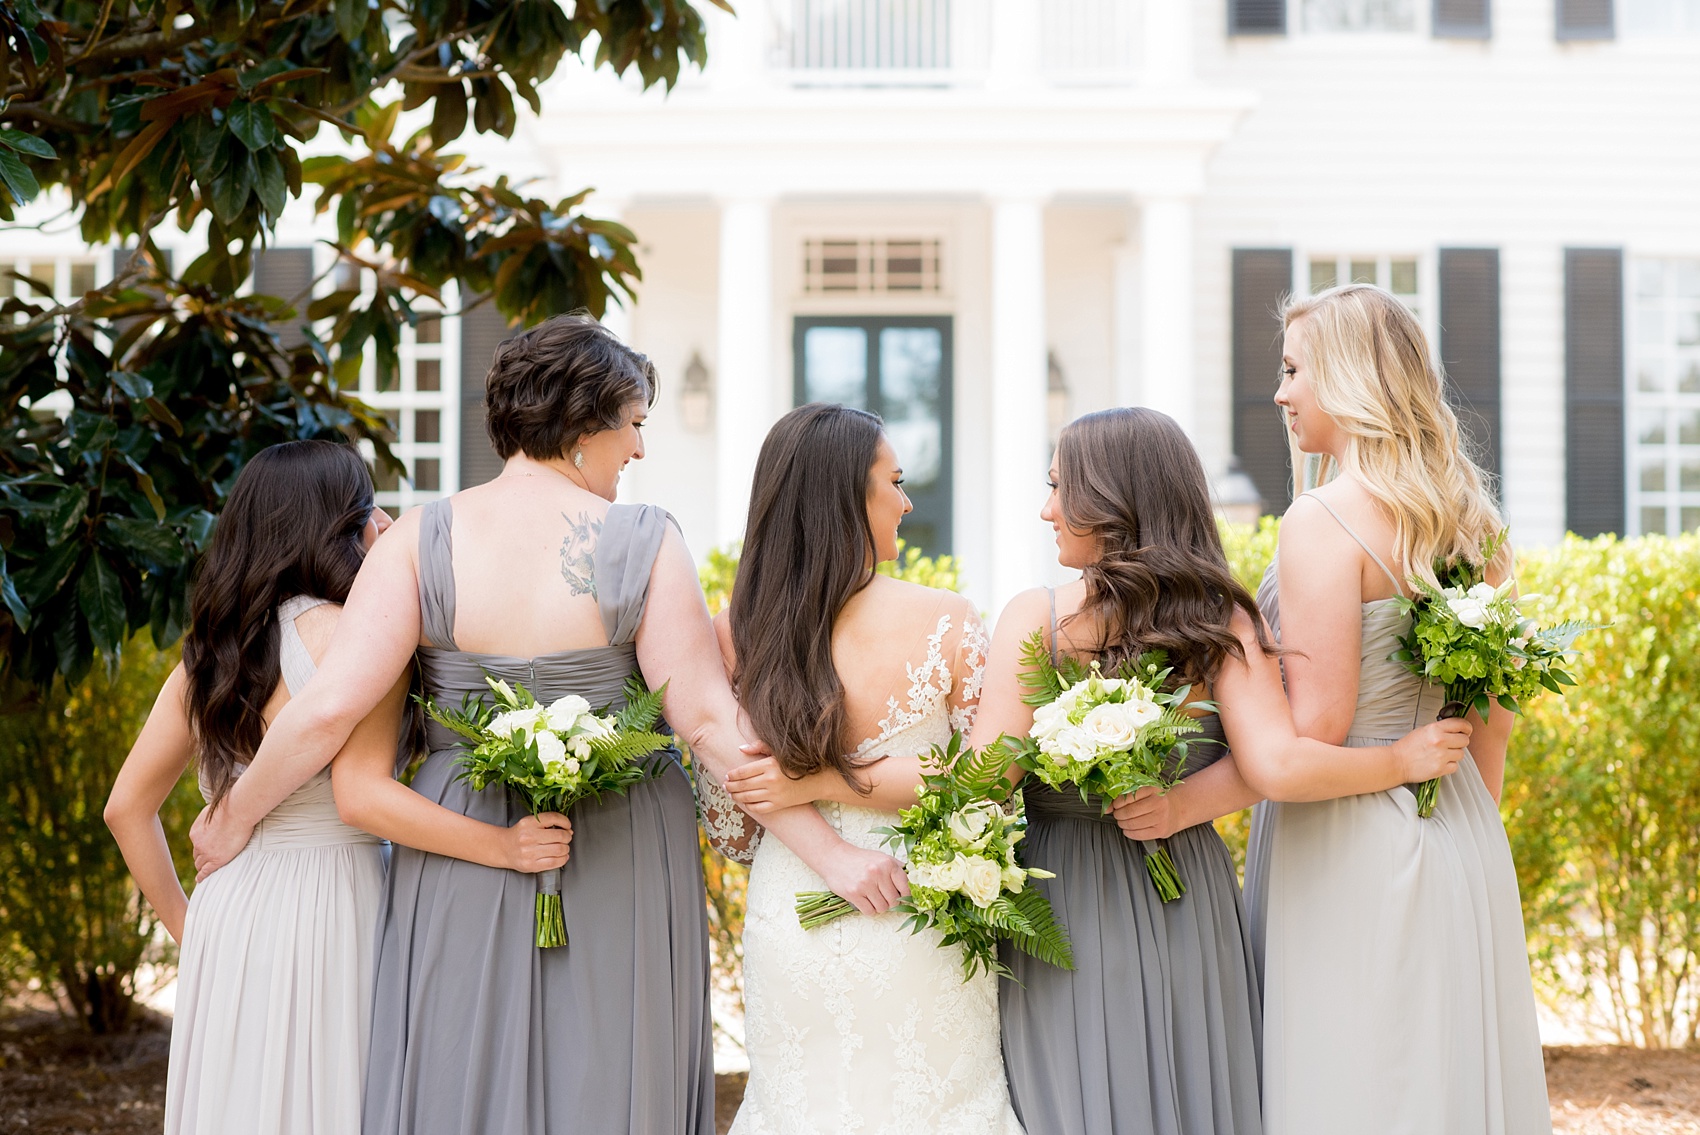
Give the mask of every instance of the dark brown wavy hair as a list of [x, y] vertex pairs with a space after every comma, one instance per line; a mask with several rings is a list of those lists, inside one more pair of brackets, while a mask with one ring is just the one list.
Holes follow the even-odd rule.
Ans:
[[518, 452], [542, 461], [564, 456], [579, 440], [594, 433], [621, 428], [631, 402], [653, 405], [659, 385], [656, 369], [647, 357], [633, 350], [583, 310], [554, 317], [499, 344], [485, 382], [485, 426], [494, 449], [504, 461]]
[[1217, 528], [1203, 466], [1190, 440], [1172, 417], [1148, 408], [1115, 408], [1082, 416], [1063, 429], [1058, 442], [1058, 489], [1064, 520], [1076, 532], [1091, 532], [1100, 542], [1100, 557], [1085, 567], [1086, 601], [1065, 623], [1078, 619], [1100, 630], [1092, 653], [1110, 665], [1154, 648], [1166, 651], [1179, 683], [1208, 684], [1226, 657], [1245, 658], [1241, 642], [1229, 625], [1236, 606], [1252, 617], [1260, 647], [1268, 654], [1280, 653], [1268, 637], [1254, 598], [1232, 575]]
[[846, 602], [872, 580], [875, 543], [867, 513], [869, 479], [884, 425], [873, 413], [834, 404], [808, 404], [786, 414], [770, 429], [757, 461], [744, 545], [735, 579], [729, 615], [736, 657], [733, 685], [757, 733], [789, 776], [798, 777], [822, 769], [835, 769], [860, 792], [868, 791], [854, 775], [844, 689], [832, 659], [832, 629]]
[[263, 710], [280, 680], [278, 604], [294, 595], [344, 602], [365, 555], [361, 535], [374, 507], [372, 480], [362, 459], [352, 447], [308, 439], [275, 445], [258, 452], [240, 472], [222, 511], [210, 547], [197, 569], [190, 600], [190, 624], [183, 646], [188, 716], [196, 742], [198, 761], [216, 807], [236, 780], [237, 766], [251, 760], [264, 734]]

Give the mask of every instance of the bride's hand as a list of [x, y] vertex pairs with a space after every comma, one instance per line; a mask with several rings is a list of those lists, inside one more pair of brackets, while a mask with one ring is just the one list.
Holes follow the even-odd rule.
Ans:
[[253, 832], [253, 826], [244, 827], [231, 822], [229, 808], [215, 810], [210, 804], [203, 809], [191, 826], [190, 834], [197, 882], [205, 880], [212, 873], [230, 862], [246, 845]]
[[1134, 840], [1152, 840], [1168, 838], [1184, 826], [1173, 789], [1166, 793], [1148, 785], [1132, 793], [1117, 797], [1112, 804], [1112, 814], [1124, 835]]
[[910, 892], [904, 868], [898, 860], [883, 853], [846, 844], [835, 852], [822, 875], [828, 888], [851, 903], [863, 914], [876, 915], [889, 910]]
[[538, 873], [563, 867], [569, 859], [572, 827], [567, 817], [558, 813], [545, 812], [534, 816], [526, 816], [507, 829], [504, 839], [504, 865], [510, 869], [527, 873]]
[[739, 806], [752, 815], [758, 815], [812, 802], [817, 798], [809, 791], [810, 777], [794, 779], [785, 774], [774, 757], [769, 756], [750, 762], [728, 771], [725, 787]]
[[1455, 771], [1466, 752], [1473, 728], [1466, 719], [1457, 718], [1439, 721], [1414, 730], [1393, 744], [1392, 751], [1404, 783], [1419, 783], [1447, 775]]

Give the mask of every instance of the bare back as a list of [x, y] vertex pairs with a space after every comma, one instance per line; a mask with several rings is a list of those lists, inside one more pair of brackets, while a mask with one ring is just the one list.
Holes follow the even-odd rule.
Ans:
[[452, 565], [455, 586], [454, 639], [461, 651], [525, 658], [609, 645], [598, 603], [595, 554], [610, 503], [565, 478], [547, 471], [535, 475], [505, 476], [453, 496]]

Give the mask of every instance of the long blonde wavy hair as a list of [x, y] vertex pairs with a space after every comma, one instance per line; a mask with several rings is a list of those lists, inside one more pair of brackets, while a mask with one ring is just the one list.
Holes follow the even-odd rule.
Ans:
[[[1396, 553], [1406, 573], [1436, 586], [1435, 562], [1467, 561], [1483, 568], [1482, 547], [1504, 527], [1487, 485], [1488, 477], [1466, 454], [1457, 417], [1445, 398], [1442, 374], [1416, 318], [1399, 298], [1372, 284], [1346, 284], [1306, 297], [1291, 297], [1282, 310], [1283, 329], [1304, 318], [1308, 376], [1319, 407], [1331, 417], [1348, 439], [1337, 466], [1332, 456], [1304, 455], [1292, 442], [1296, 490], [1327, 482], [1342, 471], [1357, 479], [1393, 519]], [[1500, 548], [1491, 566], [1508, 569], [1508, 552]]]

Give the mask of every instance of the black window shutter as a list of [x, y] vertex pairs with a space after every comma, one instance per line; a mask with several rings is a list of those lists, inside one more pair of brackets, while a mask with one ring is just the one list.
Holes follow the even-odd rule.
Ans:
[[1293, 270], [1291, 249], [1235, 249], [1232, 254], [1232, 357], [1234, 454], [1258, 488], [1265, 513], [1283, 513], [1291, 500], [1291, 477], [1287, 430], [1272, 399], [1281, 374], [1281, 326], [1277, 312], [1292, 289]]
[[1436, 38], [1488, 39], [1491, 34], [1491, 0], [1433, 0], [1432, 17], [1432, 33]]
[[256, 294], [276, 297], [290, 303], [299, 300], [298, 319], [281, 329], [280, 340], [285, 349], [292, 348], [306, 342], [297, 324], [306, 320], [306, 308], [311, 299], [310, 291], [313, 281], [313, 252], [311, 248], [278, 247], [256, 251], [253, 261], [253, 289]]
[[1566, 526], [1572, 532], [1587, 537], [1624, 531], [1625, 499], [1624, 351], [1623, 334], [1623, 257], [1621, 249], [1572, 249], [1565, 250], [1565, 372], [1567, 403], [1566, 432]]
[[1228, 34], [1233, 35], [1283, 35], [1286, 31], [1286, 0], [1228, 0]]
[[1608, 40], [1615, 38], [1614, 0], [1555, 0], [1555, 33], [1558, 40]]
[[1446, 393], [1465, 432], [1471, 457], [1497, 480], [1501, 470], [1501, 411], [1500, 286], [1499, 255], [1497, 249], [1440, 249], [1439, 257], [1440, 356], [1446, 375]]
[[[490, 443], [485, 427], [484, 399], [485, 383], [497, 345], [510, 336], [510, 328], [491, 299], [461, 315], [460, 448], [460, 488], [486, 483], [499, 474], [503, 464]], [[462, 308], [469, 308], [475, 297], [469, 297]]]

